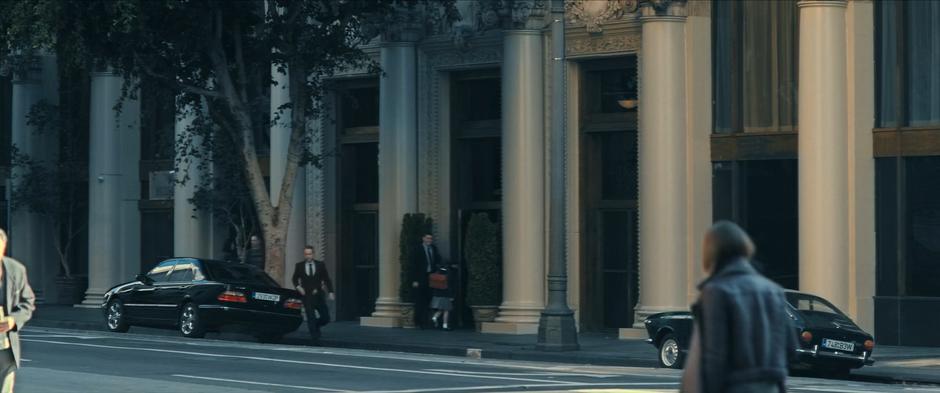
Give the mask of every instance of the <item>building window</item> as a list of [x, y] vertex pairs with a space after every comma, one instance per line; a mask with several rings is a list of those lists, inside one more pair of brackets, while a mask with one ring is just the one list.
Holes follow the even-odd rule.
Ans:
[[716, 133], [794, 131], [797, 122], [798, 40], [798, 24], [799, 16], [796, 0], [753, 0], [749, 1], [721, 1], [713, 3], [713, 32], [714, 128]]
[[885, 0], [876, 3], [876, 29], [877, 41], [876, 48], [878, 103], [878, 126], [882, 128], [940, 126], [940, 50], [940, 3], [927, 1], [903, 1]]
[[905, 296], [940, 297], [940, 288], [936, 284], [936, 277], [940, 276], [940, 156], [925, 157], [885, 158], [876, 160], [876, 202], [878, 261], [878, 296]]
[[370, 127], [379, 126], [379, 93], [377, 85], [364, 87], [351, 88], [343, 92], [342, 97], [342, 108], [343, 124], [344, 128]]

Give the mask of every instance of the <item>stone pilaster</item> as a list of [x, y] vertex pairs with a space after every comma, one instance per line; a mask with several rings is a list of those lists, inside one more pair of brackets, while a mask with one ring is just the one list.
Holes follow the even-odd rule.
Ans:
[[686, 293], [688, 246], [686, 236], [688, 227], [687, 182], [688, 169], [687, 144], [687, 100], [685, 43], [686, 35], [685, 3], [674, 1], [655, 1], [642, 4], [642, 47], [640, 55], [639, 158], [639, 200], [640, 296], [636, 309], [635, 327], [642, 327], [645, 317], [653, 313], [687, 309]]
[[399, 27], [386, 36], [386, 42], [382, 44], [380, 56], [383, 73], [380, 79], [379, 162], [379, 256], [379, 293], [372, 316], [359, 319], [364, 326], [397, 327], [401, 325], [401, 302], [411, 301], [399, 297], [400, 272], [399, 255], [399, 241], [403, 214], [418, 212], [417, 121], [417, 74], [416, 31]]
[[836, 1], [802, 1], [798, 3], [800, 12], [799, 75], [799, 239], [799, 268], [800, 290], [820, 295], [845, 311], [849, 309], [849, 302], [848, 175], [847, 81], [846, 72], [846, 0]]
[[135, 263], [139, 258], [139, 236], [140, 224], [137, 203], [139, 199], [139, 101], [127, 99], [122, 105], [120, 114], [115, 114], [114, 107], [121, 99], [124, 78], [113, 72], [97, 72], [92, 74], [91, 83], [89, 141], [89, 206], [88, 232], [93, 235], [89, 237], [89, 281], [85, 299], [80, 306], [96, 307], [101, 305], [103, 294], [111, 287], [130, 278], [135, 270], [128, 265], [127, 258], [135, 251], [137, 258], [130, 259]]
[[507, 8], [509, 29], [503, 31], [502, 102], [502, 118], [503, 204], [502, 209], [503, 241], [503, 300], [495, 322], [483, 324], [481, 330], [485, 333], [537, 334], [539, 319], [545, 304], [546, 229], [545, 218], [545, 138], [543, 49], [544, 45], [541, 28], [545, 25], [546, 2], [537, 1], [514, 1]]
[[[15, 73], [12, 86], [12, 100], [11, 139], [12, 145], [35, 160], [48, 161], [54, 157], [57, 141], [52, 133], [40, 134], [36, 132], [35, 126], [28, 124], [28, 115], [35, 105], [42, 101], [51, 105], [58, 105], [59, 86], [56, 57], [44, 54], [38, 56], [35, 63], [28, 71]], [[24, 263], [28, 270], [30, 282], [37, 296], [37, 302], [44, 302], [47, 295], [54, 296], [55, 288], [54, 280], [58, 272], [58, 260], [53, 244], [47, 239], [52, 230], [50, 223], [42, 216], [23, 209], [17, 209], [10, 218], [10, 228], [6, 228], [9, 235], [8, 254]], [[14, 167], [13, 177], [17, 177], [17, 171]]]
[[[174, 190], [174, 256], [181, 257], [207, 258], [211, 256], [210, 240], [211, 220], [211, 212], [199, 210], [195, 210], [195, 206], [190, 201], [203, 177], [212, 174], [204, 173], [206, 168], [201, 168], [198, 158], [190, 157], [188, 161], [184, 160], [176, 171], [177, 180]], [[194, 110], [203, 110], [200, 108], [196, 109], [189, 108], [181, 114], [177, 114], [175, 129], [176, 141], [190, 132], [189, 128], [195, 119]], [[201, 145], [201, 137], [193, 135], [190, 143], [196, 146]], [[179, 154], [179, 146], [177, 146], [177, 154]]]

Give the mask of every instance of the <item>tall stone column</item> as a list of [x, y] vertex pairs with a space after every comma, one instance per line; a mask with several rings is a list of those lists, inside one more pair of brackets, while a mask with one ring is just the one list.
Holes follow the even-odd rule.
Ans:
[[[277, 86], [272, 86], [271, 91], [270, 109], [272, 117], [279, 116], [280, 120], [276, 123], [271, 125], [270, 134], [270, 194], [272, 202], [276, 204], [279, 198], [287, 163], [290, 138], [292, 130], [291, 125], [291, 109], [278, 110], [282, 105], [290, 103], [289, 88], [289, 81], [287, 75], [277, 71], [272, 66], [272, 78], [278, 82]], [[288, 226], [285, 258], [283, 270], [284, 275], [282, 282], [288, 283], [293, 272], [293, 264], [303, 259], [303, 248], [305, 244], [306, 218], [306, 178], [304, 168], [300, 168], [297, 172], [294, 185], [291, 204], [292, 208]]]
[[[196, 210], [190, 199], [194, 196], [197, 186], [202, 180], [204, 176], [212, 176], [208, 173], [204, 173], [206, 168], [200, 168], [198, 159], [190, 157], [188, 165], [184, 164], [176, 170], [177, 181], [174, 188], [174, 257], [183, 257], [207, 258], [211, 256], [210, 242], [211, 212]], [[195, 118], [192, 110], [188, 110], [184, 113], [176, 115], [175, 134], [177, 141], [182, 136], [186, 135]], [[194, 136], [190, 142], [197, 145], [201, 143], [200, 137]], [[181, 154], [177, 146], [177, 155]]]
[[[14, 74], [12, 88], [12, 96], [11, 143], [20, 151], [39, 161], [48, 161], [53, 157], [57, 144], [55, 136], [51, 133], [38, 134], [34, 125], [28, 124], [28, 114], [38, 102], [43, 101], [51, 105], [58, 105], [58, 79], [56, 57], [47, 55], [40, 55], [34, 65], [27, 72]], [[48, 220], [25, 209], [16, 209], [10, 218], [10, 228], [6, 228], [9, 236], [8, 254], [24, 263], [28, 269], [29, 279], [36, 294], [38, 302], [42, 303], [50, 291], [55, 292], [54, 280], [59, 271], [56, 252], [49, 238], [52, 228]], [[18, 174], [14, 168], [14, 177]]]
[[503, 173], [502, 187], [503, 277], [503, 300], [495, 322], [483, 324], [481, 330], [485, 333], [532, 334], [538, 333], [538, 322], [545, 303], [546, 260], [545, 239], [546, 234], [545, 215], [545, 151], [543, 55], [543, 32], [531, 25], [526, 28], [503, 31], [502, 102], [502, 151]]
[[118, 74], [109, 71], [93, 73], [91, 78], [89, 144], [89, 208], [88, 212], [89, 250], [89, 281], [85, 299], [81, 306], [96, 307], [101, 305], [103, 294], [112, 286], [128, 279], [126, 244], [138, 244], [136, 251], [139, 257], [139, 215], [132, 188], [137, 191], [139, 200], [139, 176], [135, 161], [139, 161], [139, 106], [136, 100], [126, 99], [118, 116], [113, 109], [121, 98], [124, 79]]
[[635, 327], [642, 327], [645, 317], [654, 313], [687, 309], [686, 284], [688, 275], [686, 234], [687, 230], [687, 128], [685, 58], [685, 2], [667, 1], [659, 4], [645, 3], [642, 7], [642, 46], [640, 56], [639, 157], [639, 200], [640, 296], [636, 309]]
[[363, 326], [400, 327], [401, 310], [400, 301], [408, 302], [412, 299], [399, 299], [400, 268], [399, 261], [399, 241], [402, 219], [405, 213], [417, 213], [417, 77], [416, 48], [414, 40], [402, 40], [384, 43], [381, 49], [381, 66], [384, 71], [380, 81], [379, 186], [379, 294], [372, 317], [360, 318]]
[[846, 55], [846, 0], [828, 1], [800, 1], [799, 88], [799, 268], [800, 290], [820, 295], [842, 309], [849, 309], [848, 286], [849, 277], [848, 206], [848, 153]]

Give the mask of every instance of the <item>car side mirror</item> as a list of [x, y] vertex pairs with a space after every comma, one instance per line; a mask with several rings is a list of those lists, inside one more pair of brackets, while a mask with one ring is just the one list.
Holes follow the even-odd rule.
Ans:
[[136, 276], [136, 280], [141, 282], [145, 284], [145, 285], [149, 285], [153, 284], [153, 280], [151, 278], [144, 274], [139, 274]]

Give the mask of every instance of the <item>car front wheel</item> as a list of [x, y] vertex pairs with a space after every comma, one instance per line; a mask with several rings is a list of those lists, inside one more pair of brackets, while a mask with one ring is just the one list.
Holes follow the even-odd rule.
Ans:
[[661, 367], [667, 368], [680, 369], [682, 366], [682, 354], [679, 348], [678, 342], [673, 334], [667, 334], [662, 340], [659, 347], [659, 362]]
[[106, 323], [109, 331], [116, 332], [128, 332], [129, 326], [126, 320], [124, 305], [120, 300], [116, 299], [109, 302], [107, 306]]
[[181, 309], [179, 319], [179, 328], [180, 332], [184, 337], [193, 338], [202, 338], [205, 334], [205, 330], [199, 314], [199, 307], [192, 303], [186, 303]]

